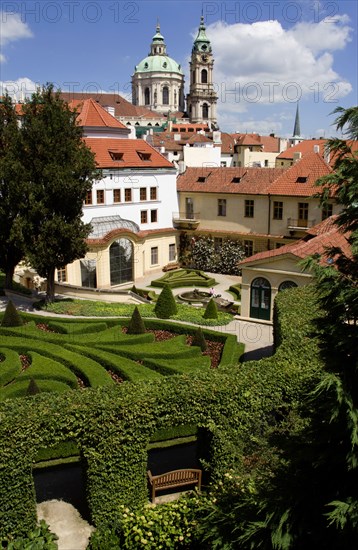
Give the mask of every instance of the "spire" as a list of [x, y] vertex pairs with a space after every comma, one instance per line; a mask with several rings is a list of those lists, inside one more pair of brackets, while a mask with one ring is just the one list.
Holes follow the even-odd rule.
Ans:
[[157, 18], [156, 30], [156, 34], [153, 36], [151, 46], [151, 50], [149, 55], [166, 55], [166, 45], [163, 37], [160, 31], [160, 27], [159, 18]]
[[299, 104], [297, 101], [297, 105], [295, 119], [293, 134], [293, 137], [298, 137], [301, 135], [300, 124], [299, 108]]
[[211, 47], [210, 42], [206, 35], [206, 28], [204, 22], [204, 20], [203, 11], [200, 19], [200, 23], [197, 36], [194, 42], [193, 49], [193, 51], [206, 52], [211, 52]]

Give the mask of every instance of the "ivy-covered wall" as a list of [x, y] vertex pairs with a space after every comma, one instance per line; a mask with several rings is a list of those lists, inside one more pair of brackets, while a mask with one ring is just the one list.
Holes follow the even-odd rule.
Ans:
[[239, 464], [243, 457], [253, 449], [276, 411], [298, 399], [319, 374], [320, 366], [316, 342], [311, 333], [310, 319], [313, 306], [312, 292], [308, 287], [283, 292], [276, 304], [277, 338], [281, 344], [274, 357], [260, 361], [212, 371], [193, 376], [174, 376], [147, 383], [124, 383], [120, 386], [71, 391], [63, 394], [40, 394], [32, 397], [10, 400], [0, 404], [0, 535], [24, 533], [33, 528], [36, 520], [35, 492], [32, 476], [32, 465], [38, 450], [68, 440], [76, 441], [86, 463], [88, 499], [93, 523], [98, 526], [112, 523], [120, 504], [132, 507], [142, 505], [148, 498], [146, 484], [147, 446], [152, 435], [159, 430], [172, 426], [195, 424], [208, 429], [213, 435], [210, 468], [212, 478], [218, 478], [233, 464]]

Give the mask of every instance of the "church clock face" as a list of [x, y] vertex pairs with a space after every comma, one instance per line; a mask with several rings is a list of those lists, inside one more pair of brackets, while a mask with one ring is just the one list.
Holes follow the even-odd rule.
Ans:
[[206, 56], [205, 54], [201, 56], [201, 58], [202, 62], [206, 63], [208, 60], [207, 54]]

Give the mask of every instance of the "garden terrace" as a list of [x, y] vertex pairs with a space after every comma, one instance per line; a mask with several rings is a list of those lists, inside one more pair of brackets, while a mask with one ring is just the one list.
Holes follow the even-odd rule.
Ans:
[[[36, 508], [32, 466], [40, 449], [53, 447], [67, 441], [75, 442], [86, 468], [88, 501], [92, 522], [99, 530], [116, 522], [122, 506], [139, 509], [148, 502], [146, 479], [148, 445], [158, 431], [193, 425], [205, 430], [211, 435], [210, 456], [203, 468], [214, 480], [220, 480], [233, 465], [244, 472], [255, 456], [262, 456], [266, 443], [265, 434], [314, 387], [322, 372], [318, 342], [312, 335], [313, 327], [310, 321], [317, 313], [312, 290], [308, 287], [286, 291], [276, 299], [275, 328], [277, 350], [273, 357], [255, 362], [245, 363], [238, 369], [222, 366], [218, 369], [207, 369], [185, 374], [158, 378], [147, 382], [112, 384], [82, 391], [69, 391], [58, 394], [41, 394], [26, 398], [7, 400], [0, 404], [0, 536], [25, 533], [34, 527], [36, 520]], [[8, 336], [24, 342], [35, 341], [25, 328], [22, 340], [18, 335]], [[58, 344], [36, 340], [44, 347]], [[77, 334], [71, 345], [78, 345]], [[92, 334], [84, 332], [83, 337], [89, 338]], [[100, 348], [107, 346], [103, 338]]]
[[202, 353], [199, 347], [190, 345], [194, 329], [188, 326], [165, 323], [154, 320], [146, 322], [152, 328], [144, 334], [130, 335], [126, 333], [125, 320], [108, 322], [47, 319], [46, 325], [40, 317], [32, 321], [33, 316], [28, 316], [29, 321], [25, 325], [18, 327], [0, 327], [2, 343], [0, 349], [0, 400], [26, 395], [30, 380], [34, 380], [40, 391], [62, 392], [87, 387], [110, 386], [125, 381], [136, 382], [155, 380], [163, 376], [182, 374], [188, 375], [218, 367], [222, 364], [226, 366], [237, 364], [238, 358], [243, 352], [243, 346], [238, 346], [235, 336], [229, 335], [225, 336], [208, 331], [204, 331], [209, 344], [209, 352]]

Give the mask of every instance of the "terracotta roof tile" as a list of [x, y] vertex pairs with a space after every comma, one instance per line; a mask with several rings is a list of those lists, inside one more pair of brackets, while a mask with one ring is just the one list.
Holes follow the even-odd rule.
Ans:
[[69, 104], [69, 108], [77, 109], [78, 113], [77, 121], [81, 126], [92, 127], [96, 127], [119, 128], [128, 130], [127, 127], [120, 122], [109, 113], [100, 105], [92, 99], [80, 100], [72, 100]]
[[[95, 154], [96, 161], [99, 168], [170, 168], [174, 170], [173, 165], [153, 147], [143, 140], [139, 139], [132, 139], [84, 138], [85, 142]], [[149, 156], [148, 160], [142, 157]], [[121, 160], [117, 159], [122, 155]]]
[[325, 224], [320, 224], [315, 228], [319, 228], [315, 236], [308, 236], [292, 244], [285, 245], [277, 249], [258, 253], [242, 261], [239, 265], [244, 265], [256, 264], [265, 260], [269, 260], [290, 255], [296, 256], [299, 260], [314, 254], [318, 254], [322, 256], [321, 263], [325, 265], [327, 258], [325, 252], [327, 248], [334, 247], [340, 247], [345, 254], [350, 255], [351, 251], [350, 246], [347, 240], [348, 234], [342, 233], [336, 225], [327, 219]]
[[241, 168], [237, 167], [233, 168], [220, 167], [216, 168], [194, 168], [190, 167], [182, 174], [178, 177], [177, 184], [178, 191], [193, 192], [222, 193], [249, 194], [266, 194], [271, 183], [280, 175], [288, 169], [267, 168]]
[[159, 114], [151, 111], [144, 107], [139, 107], [134, 105], [118, 94], [100, 93], [102, 92], [92, 93], [70, 92], [62, 92], [61, 96], [65, 101], [69, 102], [73, 100], [83, 100], [92, 98], [94, 101], [102, 106], [110, 106], [115, 108], [115, 117], [130, 117], [147, 119], [150, 118], [162, 118]]
[[288, 160], [293, 160], [294, 156], [294, 153], [300, 152], [302, 154], [302, 158], [307, 154], [315, 152], [314, 148], [317, 146], [319, 154], [323, 157], [324, 155], [324, 147], [328, 140], [322, 139], [318, 139], [310, 140], [304, 140], [298, 144], [293, 146], [282, 152], [277, 156], [277, 159]]
[[308, 153], [305, 157], [290, 167], [269, 186], [268, 191], [271, 195], [299, 196], [308, 197], [318, 192], [320, 188], [314, 185], [317, 179], [332, 172], [332, 170], [324, 160], [318, 153]]

